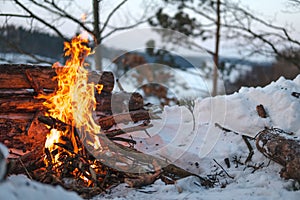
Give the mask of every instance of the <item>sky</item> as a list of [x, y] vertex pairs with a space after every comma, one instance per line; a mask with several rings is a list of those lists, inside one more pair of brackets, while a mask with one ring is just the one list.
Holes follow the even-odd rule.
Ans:
[[[278, 25], [286, 27], [293, 27], [294, 31], [294, 37], [300, 40], [300, 16], [300, 12], [291, 12], [292, 8], [287, 6], [287, 0], [232, 0], [247, 6], [258, 15], [268, 19]], [[151, 31], [151, 27], [146, 23], [133, 30], [119, 32], [104, 40], [104, 44], [112, 47], [131, 50], [134, 49], [144, 48], [146, 43], [149, 39], [156, 38], [158, 44], [160, 44], [159, 35], [155, 32]], [[150, 7], [144, 6], [145, 3], [154, 2], [161, 2], [158, 0], [154, 1], [146, 0], [130, 0], [125, 4], [123, 12], [117, 13], [112, 20], [113, 24], [125, 24], [132, 19], [136, 19], [142, 16], [147, 8], [146, 13], [149, 16], [154, 9], [154, 7]], [[89, 14], [91, 11], [91, 0], [76, 0], [72, 1], [66, 0], [59, 1], [68, 4], [65, 8], [71, 10], [73, 15], [79, 17], [83, 13], [87, 13], [89, 21]], [[63, 28], [63, 32], [67, 34], [70, 37], [80, 30], [74, 23], [69, 23], [54, 20], [53, 22], [56, 27]], [[11, 0], [0, 0], [0, 13], [14, 13], [21, 14], [20, 9], [15, 5], [13, 5]], [[121, 1], [117, 0], [111, 0], [107, 3], [102, 5], [100, 12], [103, 16], [107, 16], [110, 10]], [[221, 55], [231, 56], [237, 53], [230, 48], [232, 44], [226, 41], [221, 41]], [[17, 18], [11, 18], [8, 22], [28, 27], [33, 22], [28, 19], [25, 20]], [[205, 48], [214, 49], [214, 43], [211, 39], [210, 41], [204, 42], [200, 41]], [[185, 54], [192, 54], [196, 52], [190, 51], [183, 48], [180, 48], [175, 51]], [[44, 18], [49, 18], [48, 14], [38, 11]], [[28, 2], [27, 7], [34, 10], [34, 7]], [[4, 24], [4, 18], [0, 18], [0, 23]], [[46, 30], [40, 27], [40, 30]], [[67, 3], [72, 2], [71, 5]]]
[[[300, 19], [300, 8], [298, 12], [292, 12], [293, 8], [288, 5], [287, 0], [232, 0], [236, 2], [239, 2], [243, 5], [247, 6], [250, 10], [255, 12], [259, 16], [266, 19], [271, 22], [279, 26], [287, 27], [291, 27], [294, 31], [292, 35], [296, 38], [300, 40]], [[131, 30], [119, 33], [115, 35], [103, 43], [117, 48], [121, 43], [124, 47], [128, 47], [135, 48], [144, 47], [149, 38], [155, 38], [160, 36], [157, 33], [150, 30], [148, 31], [149, 25], [147, 24], [140, 27], [144, 29], [133, 30], [135, 31]], [[225, 56], [231, 56], [236, 54], [235, 50], [231, 50], [232, 43], [228, 42], [221, 41], [221, 54]], [[205, 42], [201, 41], [204, 47], [210, 49], [214, 49], [214, 42], [213, 40]], [[178, 54], [188, 54], [197, 55], [200, 53], [194, 51], [190, 51], [185, 49], [180, 49]], [[134, 42], [132, 42], [131, 38], [134, 38]], [[265, 57], [261, 58], [265, 60]], [[147, 34], [144, 33], [147, 32]]]

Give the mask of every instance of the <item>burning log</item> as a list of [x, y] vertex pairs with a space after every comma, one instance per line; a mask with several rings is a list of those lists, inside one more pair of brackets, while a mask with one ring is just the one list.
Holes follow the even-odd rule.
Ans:
[[43, 113], [38, 113], [32, 116], [27, 115], [23, 115], [24, 119], [12, 118], [0, 118], [0, 126], [1, 130], [0, 135], [0, 142], [4, 143], [7, 147], [12, 148], [17, 150], [21, 150], [21, 152], [31, 151], [31, 150], [45, 142], [45, 138], [48, 131], [45, 126], [41, 124], [37, 121], [37, 117]]
[[[148, 120], [150, 119], [150, 115], [148, 111], [144, 110], [136, 110], [134, 111], [126, 112], [109, 116], [99, 118], [98, 122], [102, 129], [108, 129], [114, 125], [119, 123], [123, 123], [126, 124], [130, 122], [134, 122], [134, 123], [139, 121]], [[157, 117], [153, 116], [151, 116], [151, 119], [157, 119]]]
[[[38, 93], [48, 93], [54, 91], [57, 85], [57, 81], [52, 78], [57, 75], [56, 74], [55, 70], [50, 67], [44, 66], [22, 65], [17, 65], [5, 64], [0, 66], [0, 112], [3, 113], [24, 113], [22, 112], [34, 113], [44, 108], [43, 103], [45, 99], [37, 99], [35, 98]], [[89, 75], [89, 82], [98, 82], [99, 84], [103, 84], [102, 93], [100, 94], [96, 93], [95, 95], [97, 102], [96, 110], [105, 114], [117, 113], [121, 113], [125, 111], [130, 111], [142, 109], [144, 104], [142, 96], [137, 93], [129, 93], [123, 92], [112, 94], [112, 91], [114, 87], [114, 75], [110, 72], [103, 72], [99, 74], [92, 72]]]
[[300, 141], [289, 134], [279, 129], [270, 129], [266, 128], [266, 129], [260, 132], [256, 140], [256, 145], [259, 151], [264, 155], [274, 161], [283, 166], [283, 168], [280, 173], [282, 178], [290, 179], [294, 179], [300, 182]]
[[108, 72], [107, 71], [103, 72], [100, 76], [100, 80], [99, 78], [98, 84], [99, 84], [103, 85], [102, 92], [111, 93], [113, 91], [114, 85], [114, 76], [112, 72]]
[[[143, 109], [144, 105], [143, 104], [143, 99], [140, 95], [136, 93], [127, 93], [121, 92], [123, 93], [109, 94], [105, 93], [100, 95], [96, 94], [97, 105], [96, 110], [105, 113], [119, 113], [138, 110]], [[35, 99], [33, 94], [27, 93], [29, 94], [25, 94], [17, 95], [13, 94], [10, 96], [7, 94], [0, 94], [0, 113], [22, 113], [24, 112], [35, 113], [36, 111], [44, 109], [43, 102], [46, 100], [42, 99]]]

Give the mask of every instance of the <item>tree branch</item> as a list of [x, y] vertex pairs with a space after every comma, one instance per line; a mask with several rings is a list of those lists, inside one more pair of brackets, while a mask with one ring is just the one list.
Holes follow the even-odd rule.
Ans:
[[121, 30], [125, 30], [133, 28], [148, 21], [149, 20], [142, 20], [144, 21], [140, 21], [134, 24], [126, 26], [121, 27], [117, 27], [112, 30], [102, 37], [102, 40], [108, 37], [114, 33]]
[[100, 33], [103, 33], [107, 25], [111, 18], [118, 9], [128, 1], [129, 0], [124, 0], [114, 8], [110, 13], [104, 23], [100, 31]]
[[54, 26], [50, 24], [41, 18], [36, 15], [32, 12], [24, 5], [18, 0], [14, 0], [17, 5], [18, 5], [29, 14], [30, 14], [30, 16], [40, 22], [45, 25], [51, 29], [56, 33], [59, 35], [57, 36], [59, 36], [66, 41], [67, 41], [67, 38]]
[[32, 18], [32, 16], [28, 15], [14, 14], [5, 13], [1, 13], [0, 16], [10, 17], [14, 17], [27, 18]]
[[[76, 23], [86, 31], [91, 34], [93, 35], [93, 31], [87, 27], [85, 26], [84, 22], [81, 21], [77, 19], [68, 13], [63, 9], [58, 6], [54, 1], [48, 2], [50, 1], [46, 0], [44, 1], [48, 3], [49, 4], [50, 4], [56, 9], [61, 12], [60, 14], [59, 14], [62, 18], [63, 17], [67, 18]], [[63, 13], [62, 15], [61, 13], [62, 13]]]

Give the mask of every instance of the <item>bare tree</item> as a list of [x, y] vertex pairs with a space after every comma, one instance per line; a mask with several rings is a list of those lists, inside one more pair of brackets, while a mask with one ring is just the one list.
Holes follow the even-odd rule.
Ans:
[[[113, 2], [106, 0], [93, 0], [82, 2], [80, 3], [90, 4], [88, 7], [83, 5], [78, 5], [76, 1], [45, 0], [40, 1], [38, 0], [12, 0], [11, 4], [17, 7], [18, 13], [10, 11], [3, 11], [0, 7], [0, 17], [4, 18], [5, 22], [9, 23], [12, 18], [21, 18], [29, 20], [30, 28], [39, 27], [39, 28], [44, 27], [47, 31], [51, 31], [65, 40], [68, 40], [66, 24], [71, 24], [77, 27], [91, 35], [95, 46], [99, 46], [107, 38], [116, 32], [119, 31], [133, 28], [147, 21], [149, 17], [149, 6], [145, 6], [144, 12], [136, 19], [130, 19], [124, 16], [120, 17], [120, 11], [129, 0], [122, 0]], [[95, 48], [96, 53], [95, 60], [97, 69], [101, 70], [102, 63], [101, 62], [101, 48]], [[113, 19], [117, 16], [125, 20], [121, 23], [113, 23]], [[86, 14], [87, 18], [84, 20], [81, 19], [81, 14]]]
[[[235, 3], [227, 0], [208, 0], [210, 1], [201, 0], [193, 1], [189, 0], [185, 1], [179, 0], [162, 0], [167, 4], [157, 11], [156, 18], [149, 21], [151, 25], [167, 28], [181, 32], [192, 38], [199, 38], [204, 41], [213, 39], [215, 42], [215, 50], [204, 48], [200, 43], [182, 44], [190, 48], [197, 47], [204, 49], [213, 56], [215, 64], [218, 66], [219, 62], [219, 45], [220, 41], [234, 41], [235, 45], [233, 47], [235, 51], [240, 53], [242, 57], [248, 58], [252, 56], [268, 56], [271, 58], [278, 56], [288, 60], [300, 69], [300, 63], [295, 60], [293, 55], [298, 54], [300, 47], [300, 42], [294, 37], [289, 27], [276, 25], [272, 22], [260, 17], [253, 11], [239, 3]], [[213, 83], [214, 87], [212, 94], [216, 94], [217, 77], [217, 73], [214, 73]], [[168, 4], [174, 12], [177, 8], [177, 12], [173, 15], [168, 12]], [[299, 0], [289, 0], [298, 5]], [[289, 54], [284, 53], [286, 49], [289, 49]], [[167, 35], [167, 37], [172, 37], [172, 35]], [[222, 27], [222, 32], [219, 31]], [[227, 46], [226, 48], [231, 48]]]

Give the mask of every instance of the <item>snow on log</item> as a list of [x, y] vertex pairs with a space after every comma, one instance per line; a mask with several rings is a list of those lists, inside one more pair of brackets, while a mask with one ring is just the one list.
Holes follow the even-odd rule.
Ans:
[[282, 178], [290, 179], [294, 179], [300, 182], [300, 140], [296, 137], [294, 137], [290, 134], [285, 132], [280, 129], [273, 128], [271, 129], [267, 128], [260, 132], [259, 132], [258, 136], [256, 140], [256, 145], [258, 150], [267, 157], [284, 167], [280, 173]]

